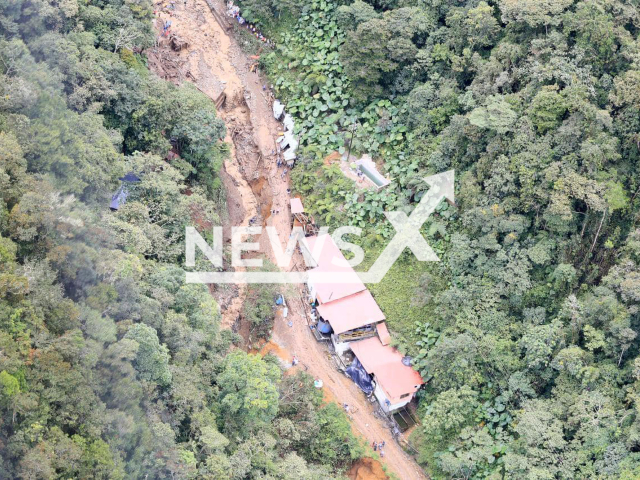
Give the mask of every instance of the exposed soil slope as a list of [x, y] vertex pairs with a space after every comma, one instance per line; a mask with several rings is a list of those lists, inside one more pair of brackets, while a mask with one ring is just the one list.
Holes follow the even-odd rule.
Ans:
[[[227, 141], [232, 147], [230, 158], [224, 164], [223, 178], [227, 192], [230, 225], [248, 225], [250, 219], [256, 217], [263, 226], [270, 225], [277, 227], [283, 250], [291, 232], [289, 212], [288, 178], [277, 169], [273, 155], [276, 138], [282, 126], [273, 119], [268, 89], [263, 88], [265, 81], [250, 66], [256, 61], [248, 57], [220, 24], [220, 15], [211, 14], [210, 4], [219, 12], [225, 11], [221, 1], [189, 0], [185, 4], [177, 3], [173, 13], [159, 12], [157, 19], [158, 32], [166, 19], [172, 21], [171, 31], [188, 45], [178, 52], [173, 50], [168, 39], [160, 37], [159, 46], [146, 52], [150, 68], [162, 77], [175, 82], [190, 81], [214, 101], [224, 92], [227, 100], [218, 113], [227, 125]], [[271, 346], [262, 352], [275, 351], [286, 366], [290, 367], [293, 354], [299, 358], [300, 365], [292, 368], [302, 368], [315, 377], [323, 380], [325, 387], [325, 398], [354, 407], [358, 410], [351, 415], [353, 429], [369, 443], [386, 441], [384, 465], [401, 479], [422, 479], [424, 475], [410, 456], [406, 454], [394, 440], [383, 422], [373, 415], [374, 406], [367, 401], [356, 385], [336, 369], [327, 353], [325, 346], [317, 343], [309, 331], [303, 311], [302, 300], [288, 297], [289, 315], [287, 319], [276, 318]], [[223, 328], [238, 328], [239, 315], [246, 290], [241, 284], [236, 290], [224, 290], [222, 296]], [[355, 464], [349, 474], [350, 478], [386, 478], [379, 462], [373, 459], [365, 459]], [[262, 251], [269, 257], [273, 256], [264, 234], [260, 241]]]

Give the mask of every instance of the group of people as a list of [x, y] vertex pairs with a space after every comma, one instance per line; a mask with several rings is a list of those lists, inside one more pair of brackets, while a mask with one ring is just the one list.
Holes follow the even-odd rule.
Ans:
[[247, 24], [246, 20], [240, 15], [240, 10], [238, 6], [234, 5], [232, 1], [227, 3], [227, 14], [232, 17], [236, 19], [239, 24], [247, 27], [257, 39], [265, 44], [265, 45], [273, 48], [275, 45], [272, 41], [268, 39], [252, 24]]
[[373, 442], [372, 445], [374, 451], [378, 451], [381, 457], [384, 457], [384, 452], [383, 448], [385, 447], [386, 443], [384, 440], [381, 442]]
[[[375, 442], [372, 442], [372, 446], [373, 450], [379, 452], [380, 456], [384, 458], [384, 450], [383, 450], [386, 444], [384, 440], [380, 442], [373, 441]], [[347, 403], [343, 403], [343, 407], [348, 416], [351, 412], [351, 408]]]
[[[154, 15], [159, 16], [161, 12], [167, 13], [171, 16], [174, 16], [176, 9], [176, 5], [175, 0], [171, 0], [167, 3], [162, 1], [155, 3]], [[168, 30], [168, 27], [166, 28], [163, 27], [163, 33]], [[184, 4], [186, 7], [186, 0], [185, 0]], [[171, 23], [169, 20], [169, 27]]]
[[[257, 39], [264, 43], [267, 46], [273, 48], [275, 45], [271, 40], [266, 38], [254, 25], [250, 24], [246, 26], [254, 35]], [[247, 22], [240, 23], [240, 19], [243, 18], [238, 16], [238, 21], [241, 25], [245, 23]]]
[[[285, 167], [284, 168], [281, 174], [281, 179], [284, 180], [288, 171], [287, 167], [287, 163], [282, 159], [281, 154], [281, 149], [279, 145], [277, 147], [277, 153], [276, 150], [272, 150], [271, 154], [276, 156], [276, 163], [278, 170], [282, 167]], [[290, 191], [288, 188], [288, 193], [290, 193]]]
[[163, 29], [162, 34], [163, 37], [167, 37], [169, 34], [172, 23], [170, 20], [166, 20], [163, 25]]

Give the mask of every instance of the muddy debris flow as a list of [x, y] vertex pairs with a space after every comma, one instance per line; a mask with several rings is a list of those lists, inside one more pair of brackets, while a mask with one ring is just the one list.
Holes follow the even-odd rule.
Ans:
[[[159, 33], [157, 44], [146, 51], [150, 69], [161, 77], [178, 84], [188, 81], [218, 104], [218, 113], [227, 126], [226, 140], [230, 150], [229, 158], [225, 160], [221, 177], [226, 191], [228, 215], [223, 225], [227, 242], [231, 226], [246, 226], [250, 224], [276, 227], [283, 251], [291, 233], [289, 202], [289, 178], [277, 167], [274, 156], [276, 148], [275, 140], [282, 131], [282, 125], [273, 118], [271, 102], [273, 98], [266, 86], [266, 81], [255, 68], [255, 59], [244, 53], [233, 37], [231, 25], [224, 16], [225, 6], [221, 0], [188, 0], [185, 4], [176, 3], [173, 12], [159, 11], [156, 17], [156, 28]], [[274, 353], [291, 372], [301, 369], [324, 383], [323, 393], [325, 400], [354, 406], [358, 412], [351, 415], [351, 425], [355, 434], [361, 436], [366, 443], [386, 441], [385, 459], [364, 458], [354, 464], [348, 476], [355, 479], [386, 479], [382, 464], [399, 478], [409, 480], [426, 478], [416, 462], [394, 441], [387, 425], [373, 415], [375, 404], [370, 403], [355, 384], [336, 369], [324, 345], [317, 343], [307, 325], [302, 289], [296, 287], [287, 299], [289, 314], [286, 319], [276, 315], [271, 341], [254, 350], [251, 345], [244, 345], [247, 350], [263, 354]], [[247, 294], [246, 284], [211, 286], [212, 293], [221, 306], [222, 316], [221, 328], [232, 329], [247, 338], [248, 326], [241, 318], [242, 306]], [[267, 235], [260, 235], [260, 252], [275, 264]], [[171, 33], [179, 42], [161, 36], [162, 27], [167, 20], [171, 20]], [[289, 367], [294, 356], [299, 359], [299, 366]]]

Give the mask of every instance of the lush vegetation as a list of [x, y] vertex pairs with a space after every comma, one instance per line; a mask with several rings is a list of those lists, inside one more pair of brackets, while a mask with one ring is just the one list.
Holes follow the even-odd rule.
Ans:
[[[422, 231], [443, 262], [424, 266], [406, 252], [382, 283], [370, 287], [389, 319], [395, 341], [429, 382], [418, 400], [422, 426], [412, 435], [420, 461], [434, 478], [638, 478], [640, 474], [640, 355], [638, 344], [640, 285], [639, 173], [640, 127], [640, 19], [636, 5], [620, 0], [373, 1], [243, 0], [243, 16], [260, 23], [279, 46], [260, 60], [296, 120], [305, 155], [292, 172], [295, 190], [303, 194], [307, 208], [328, 224], [350, 223], [362, 228], [370, 264], [393, 232], [383, 213], [392, 210], [410, 211], [427, 189], [424, 176], [455, 168], [457, 206], [442, 204]], [[226, 213], [218, 171], [225, 154], [224, 128], [209, 100], [187, 85], [175, 87], [148, 74], [141, 48], [153, 44], [152, 5], [148, 0], [100, 2], [27, 0], [0, 4], [0, 442], [1, 478], [324, 478], [335, 475], [362, 451], [341, 411], [333, 404], [324, 405], [306, 375], [283, 376], [276, 358], [250, 355], [232, 347], [238, 336], [219, 330], [219, 308], [204, 286], [185, 285], [182, 269], [184, 225], [196, 224], [205, 232]], [[381, 192], [359, 190], [323, 157], [350, 149], [379, 159], [393, 183]], [[268, 333], [273, 290], [255, 288], [244, 311], [261, 335]], [[127, 171], [142, 177], [119, 212], [108, 211], [108, 201]]]
[[[307, 157], [293, 172], [296, 189], [309, 197], [306, 206], [329, 223], [349, 222], [364, 228], [362, 242], [375, 253], [394, 231], [382, 214], [388, 210], [409, 210], [427, 188], [422, 177], [455, 168], [457, 206], [442, 206], [422, 230], [443, 260], [439, 265], [418, 266], [408, 254], [373, 292], [389, 316], [396, 342], [415, 358], [415, 365], [429, 382], [419, 402], [423, 425], [413, 438], [420, 452], [418, 458], [435, 478], [638, 478], [640, 474], [640, 352], [638, 348], [640, 251], [638, 176], [640, 125], [640, 19], [636, 5], [619, 0], [504, 0], [484, 1], [388, 0], [352, 1], [308, 0], [301, 2], [242, 0], [246, 13], [269, 29], [280, 47], [262, 60], [281, 96], [295, 116]], [[328, 153], [347, 149], [353, 135], [352, 151], [380, 158], [393, 184], [382, 192], [359, 192], [335, 169], [320, 160]]]
[[[210, 101], [188, 84], [177, 88], [149, 74], [139, 48], [153, 44], [151, 1], [93, 2], [30, 0], [0, 4], [0, 368], [0, 477], [34, 479], [65, 478], [248, 478], [317, 479], [337, 476], [363, 450], [352, 434], [343, 412], [334, 405], [324, 405], [310, 378], [303, 374], [284, 376], [276, 358], [249, 355], [231, 346], [240, 340], [232, 332], [219, 330], [220, 309], [204, 285], [185, 285], [183, 265], [185, 225], [197, 225], [205, 233], [225, 215], [224, 195], [218, 172], [225, 154], [224, 127]], [[128, 200], [116, 213], [109, 210], [110, 197], [122, 183], [117, 179], [132, 171], [142, 180], [129, 186]]]

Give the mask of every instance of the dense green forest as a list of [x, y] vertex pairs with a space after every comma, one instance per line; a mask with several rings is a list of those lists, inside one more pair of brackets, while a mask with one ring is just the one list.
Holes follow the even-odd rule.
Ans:
[[[369, 286], [388, 319], [395, 344], [410, 355], [428, 383], [418, 398], [421, 424], [412, 435], [418, 460], [433, 478], [598, 479], [640, 479], [640, 226], [640, 171], [640, 9], [636, 0], [404, 0], [340, 1], [242, 0], [243, 16], [258, 23], [278, 46], [259, 61], [294, 117], [304, 150], [292, 174], [295, 190], [324, 225], [359, 225], [370, 263], [394, 231], [383, 215], [390, 210], [410, 211], [426, 190], [425, 175], [456, 169], [456, 206], [443, 203], [422, 231], [442, 261], [422, 265], [407, 251], [381, 284]], [[210, 101], [188, 84], [176, 87], [149, 74], [142, 51], [154, 42], [151, 0], [95, 1], [10, 0], [0, 6], [0, 478], [334, 478], [363, 452], [340, 408], [323, 402], [306, 375], [284, 376], [275, 358], [249, 355], [236, 348], [237, 335], [219, 329], [219, 308], [206, 287], [183, 284], [184, 226], [194, 224], [204, 229], [226, 216], [225, 197], [218, 173], [225, 154], [224, 127]], [[324, 156], [348, 150], [373, 155], [393, 181], [385, 190], [360, 192]], [[110, 212], [109, 200], [128, 171], [141, 176], [121, 210]], [[170, 148], [180, 152], [180, 159], [166, 161]]]
[[[226, 215], [224, 194], [218, 173], [227, 148], [221, 141], [226, 131], [210, 100], [189, 85], [176, 87], [149, 74], [141, 48], [154, 44], [151, 1], [18, 0], [0, 3], [0, 313], [0, 478], [46, 479], [59, 478], [208, 478], [251, 478], [314, 479], [337, 477], [363, 449], [353, 437], [344, 412], [334, 404], [325, 404], [306, 374], [284, 376], [276, 358], [250, 355], [232, 347], [238, 335], [219, 329], [220, 309], [204, 285], [185, 285], [183, 227], [196, 224], [205, 230]], [[117, 212], [110, 212], [109, 201], [127, 172], [134, 172], [142, 181], [130, 186], [127, 201]], [[164, 159], [171, 147], [181, 155], [170, 162]]]
[[[638, 345], [640, 286], [639, 172], [640, 126], [640, 13], [638, 1], [612, 0], [410, 0], [330, 1], [242, 0], [243, 14], [275, 38], [278, 48], [260, 60], [294, 117], [305, 148], [305, 160], [292, 172], [296, 191], [304, 194], [308, 208], [332, 225], [348, 223], [364, 228], [361, 242], [375, 254], [394, 231], [383, 215], [385, 210], [410, 210], [426, 189], [423, 177], [453, 168], [456, 172], [456, 207], [443, 205], [422, 230], [443, 261], [438, 264], [419, 264], [408, 251], [381, 284], [369, 286], [388, 317], [395, 343], [411, 355], [428, 383], [420, 399], [421, 428], [412, 435], [421, 461], [434, 478], [640, 478], [640, 359]], [[346, 151], [353, 135], [353, 152], [373, 154], [393, 183], [383, 191], [357, 191], [335, 165], [325, 165], [321, 158], [335, 150]]]

